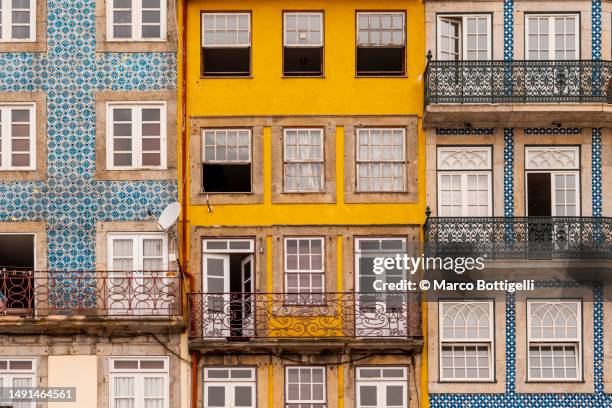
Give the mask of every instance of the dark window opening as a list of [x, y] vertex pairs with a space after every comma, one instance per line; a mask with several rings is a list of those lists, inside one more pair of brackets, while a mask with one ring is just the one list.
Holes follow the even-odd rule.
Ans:
[[30, 234], [0, 234], [0, 315], [5, 314], [19, 314], [23, 312], [23, 309], [32, 309], [34, 305], [34, 280], [33, 276], [34, 264], [34, 235]]
[[357, 75], [364, 76], [403, 76], [405, 72], [405, 68], [404, 64], [405, 58], [405, 47], [357, 47]]
[[212, 48], [202, 47], [202, 76], [249, 76], [251, 63], [251, 51], [250, 47], [238, 48]]
[[323, 76], [323, 47], [284, 47], [283, 61], [284, 75], [287, 76]]
[[203, 166], [203, 192], [235, 193], [247, 193], [251, 192], [251, 164], [213, 164], [205, 163]]

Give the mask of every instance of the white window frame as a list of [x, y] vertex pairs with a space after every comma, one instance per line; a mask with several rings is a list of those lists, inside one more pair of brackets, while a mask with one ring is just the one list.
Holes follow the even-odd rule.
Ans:
[[[144, 408], [144, 399], [146, 398], [144, 394], [144, 379], [148, 374], [164, 380], [164, 397], [163, 408], [169, 408], [169, 396], [170, 392], [169, 379], [169, 358], [166, 356], [156, 356], [158, 357], [148, 356], [144, 357], [138, 356], [117, 356], [108, 358], [109, 376], [108, 384], [109, 388], [109, 408], [116, 408], [114, 389], [114, 380], [118, 377], [134, 377], [135, 398], [134, 408]], [[138, 360], [138, 365], [142, 361], [164, 361], [164, 369], [118, 369], [114, 368], [114, 362], [118, 360], [129, 360], [133, 361]]]
[[[582, 302], [578, 299], [559, 299], [555, 300], [545, 299], [529, 299], [527, 302], [527, 317], [526, 321], [527, 325], [527, 380], [534, 382], [575, 382], [582, 381], [583, 376], [582, 339], [582, 318]], [[554, 338], [547, 338], [543, 337], [538, 339], [533, 338], [531, 321], [532, 317], [533, 307], [535, 303], [564, 304], [576, 304], [576, 319], [577, 317], [576, 337]], [[533, 378], [531, 375], [531, 369], [530, 362], [532, 345], [550, 347], [558, 346], [563, 347], [574, 347], [576, 352], [576, 378]], [[550, 358], [554, 363], [554, 358]]]
[[[324, 134], [324, 129], [320, 128], [285, 128], [283, 131], [283, 155], [284, 161], [283, 176], [283, 187], [285, 192], [320, 192], [325, 190], [325, 168], [324, 163], [325, 157]], [[320, 165], [320, 189], [289, 189], [287, 181], [289, 165], [301, 165], [299, 164]], [[307, 146], [311, 148], [315, 145], [304, 145], [299, 142], [299, 131], [309, 131], [309, 138], [312, 137], [313, 131], [319, 131], [320, 141], [319, 145], [320, 149], [320, 158], [312, 158], [312, 157], [303, 159], [295, 158], [288, 158], [287, 133], [293, 131], [297, 132], [295, 148], [299, 150], [302, 147]], [[312, 150], [308, 149], [311, 153], [312, 156]]]
[[143, 271], [143, 265], [144, 261], [143, 254], [143, 241], [147, 239], [158, 239], [162, 240], [162, 254], [163, 258], [162, 265], [162, 270], [167, 270], [169, 266], [168, 248], [167, 235], [163, 233], [143, 233], [128, 232], [124, 233], [110, 233], [107, 238], [108, 254], [108, 270], [117, 270], [114, 266], [113, 242], [115, 239], [132, 240], [133, 255], [132, 255], [134, 271]]
[[[202, 29], [201, 40], [201, 48], [251, 48], [252, 27], [251, 18], [251, 13], [239, 12], [201, 12], [201, 23]], [[213, 41], [209, 45], [205, 39], [205, 35], [206, 27], [204, 22], [205, 20], [205, 16], [227, 16], [229, 15], [235, 15], [238, 17], [243, 16], [247, 16], [248, 26], [247, 28], [248, 32], [248, 42], [241, 43], [237, 41], [233, 44], [225, 43], [227, 44], [218, 44]], [[213, 31], [222, 30], [228, 33], [227, 27], [224, 29], [218, 29], [214, 26]]]
[[[327, 395], [326, 370], [325, 366], [321, 366], [293, 365], [285, 366], [285, 407], [294, 405], [299, 403], [300, 408], [304, 408], [311, 407], [317, 405], [322, 405], [327, 406]], [[289, 375], [289, 369], [311, 369], [311, 388], [314, 383], [312, 381], [312, 371], [316, 369], [321, 370], [323, 374], [323, 400], [317, 400], [313, 399], [307, 400], [291, 399], [289, 393], [289, 383], [288, 379]], [[298, 384], [302, 384], [301, 382]]]
[[[31, 387], [37, 387], [37, 359], [30, 357], [0, 357], [0, 361], [7, 363], [7, 369], [3, 370], [0, 370], [0, 380], [2, 380], [2, 387], [5, 389], [14, 387], [14, 379], [29, 379], [31, 382]], [[13, 361], [30, 361], [32, 364], [32, 369], [28, 370], [10, 370], [10, 364]], [[35, 408], [36, 404], [33, 400], [30, 402], [14, 402], [16, 408]]]
[[[299, 48], [321, 48], [324, 44], [324, 17], [323, 12], [295, 12], [287, 11], [283, 13], [283, 43], [284, 47]], [[320, 21], [320, 31], [321, 33], [319, 42], [311, 42], [310, 35], [311, 31], [310, 26], [310, 19], [313, 17], [318, 17]], [[288, 43], [288, 29], [287, 18], [289, 17], [296, 17], [296, 29], [290, 31], [296, 31], [298, 43], [293, 44]], [[299, 27], [299, 16], [308, 16], [308, 28], [305, 30]], [[306, 31], [308, 39], [308, 43], [299, 43], [301, 31]]]
[[555, 53], [556, 53], [555, 39], [556, 35], [555, 18], [573, 18], [575, 22], [575, 34], [574, 32], [575, 40], [574, 48], [576, 55], [576, 59], [580, 59], [580, 15], [576, 13], [558, 13], [554, 14], [538, 13], [529, 13], [525, 15], [525, 59], [530, 60], [531, 59], [529, 55], [531, 50], [529, 42], [529, 20], [533, 18], [546, 18], [549, 20], [548, 27], [548, 60], [553, 61], [557, 60]]
[[[150, 23], [143, 23], [142, 18], [143, 9], [142, 4], [142, 0], [132, 0], [131, 15], [131, 23], [119, 23], [123, 25], [130, 25], [132, 36], [129, 38], [122, 38], [124, 37], [115, 38], [113, 29], [114, 23], [114, 0], [106, 0], [107, 8], [106, 28], [107, 36], [107, 41], [114, 42], [163, 42], [167, 41], [167, 0], [160, 0], [160, 37], [158, 38], [142, 37], [142, 30], [143, 24], [148, 25], [154, 25]], [[117, 10], [127, 10], [118, 8]]]
[[[403, 386], [403, 404], [401, 408], [408, 408], [409, 394], [409, 385], [408, 372], [409, 368], [405, 366], [377, 366], [359, 366], [355, 368], [355, 401], [356, 408], [375, 408], [370, 405], [361, 405], [360, 386], [369, 386], [377, 388], [377, 403], [376, 407], [382, 406], [386, 406], [386, 392], [387, 386]], [[361, 377], [362, 370], [370, 370], [375, 369], [381, 370], [381, 376], [377, 377]], [[403, 370], [403, 377], [385, 377], [384, 370]], [[392, 406], [395, 408], [400, 408], [399, 406]]]
[[[107, 169], [112, 170], [167, 170], [167, 105], [165, 101], [153, 101], [149, 102], [133, 101], [128, 102], [107, 102], [106, 110], [107, 126], [106, 133]], [[132, 166], [119, 166], [114, 164], [114, 149], [113, 145], [114, 133], [114, 125], [113, 113], [114, 109], [130, 109], [132, 113], [131, 128], [132, 151], [131, 149], [132, 162]], [[142, 112], [145, 109], [160, 109], [160, 166], [142, 165], [142, 156], [143, 152], [142, 147], [143, 139], [150, 137], [143, 137], [142, 132], [143, 125]]]
[[[204, 368], [203, 375], [203, 393], [204, 395], [203, 408], [209, 408], [208, 391], [209, 387], [222, 386], [225, 388], [225, 407], [235, 407], [235, 390], [236, 386], [243, 387], [247, 386], [251, 387], [251, 399], [253, 408], [257, 407], [257, 394], [256, 390], [257, 386], [256, 375], [256, 369], [252, 367], [247, 367], [234, 366], [230, 367], [210, 367]], [[231, 376], [232, 370], [239, 370], [243, 371], [248, 370], [252, 373], [250, 378], [236, 378]], [[217, 378], [209, 376], [210, 372], [218, 370], [228, 371], [228, 378]]]
[[[219, 164], [227, 164], [231, 163], [244, 164], [252, 164], [252, 130], [247, 128], [207, 128], [202, 130], [202, 163]], [[226, 148], [230, 145], [226, 142], [225, 144], [216, 144], [217, 132], [229, 132], [231, 131], [242, 132], [248, 132], [248, 159], [240, 159], [240, 156], [238, 152], [237, 159], [229, 159], [221, 160], [216, 158], [212, 159], [206, 159], [206, 146], [225, 146]], [[206, 132], [215, 132], [215, 143], [212, 145], [207, 144], [206, 139]], [[242, 146], [239, 141], [239, 135], [238, 133], [237, 138], [236, 148]], [[227, 139], [227, 133], [224, 135]]]
[[[438, 171], [438, 213], [441, 217], [443, 212], [442, 210], [445, 204], [442, 200], [442, 180], [444, 176], [459, 177], [461, 178], [461, 214], [455, 216], [462, 217], [492, 216], [493, 211], [492, 208], [492, 182], [491, 171], [468, 171], [464, 172], [450, 171]], [[486, 176], [487, 178], [488, 200], [487, 201], [488, 211], [486, 215], [469, 215], [468, 195], [469, 193], [468, 187], [469, 183], [468, 180], [469, 176]]]
[[[406, 157], [406, 129], [402, 127], [363, 127], [356, 130], [355, 151], [355, 175], [356, 191], [360, 193], [405, 193], [407, 186], [407, 177], [406, 172], [407, 168]], [[400, 130], [402, 134], [402, 141], [401, 158], [395, 159], [362, 159], [360, 149], [361, 146], [360, 141], [361, 132], [366, 132], [379, 131], [384, 132], [385, 130], [389, 130], [393, 132]], [[401, 164], [403, 168], [402, 177], [403, 185], [401, 189], [396, 189], [392, 184], [392, 189], [388, 190], [381, 190], [369, 188], [370, 189], [360, 189], [360, 178], [359, 169], [360, 165], [379, 164], [388, 164]], [[374, 146], [383, 147], [385, 146], [382, 141], [377, 145], [367, 144], [370, 149]], [[396, 177], [392, 176], [392, 181], [394, 181]], [[370, 175], [369, 179], [375, 178]]]
[[[438, 333], [439, 337], [438, 346], [438, 360], [439, 380], [445, 382], [490, 382], [494, 380], [495, 361], [495, 357], [493, 353], [495, 340], [494, 304], [493, 300], [464, 301], [460, 300], [447, 300], [438, 302]], [[453, 305], [456, 304], [461, 304], [486, 305], [489, 313], [489, 338], [468, 339], [446, 338], [443, 327], [444, 314], [443, 316], [443, 305]], [[486, 347], [488, 350], [489, 368], [488, 366], [489, 378], [467, 378], [469, 377], [460, 378], [446, 377], [443, 370], [442, 351], [444, 347]]]
[[[36, 170], [36, 156], [37, 152], [36, 145], [36, 106], [32, 103], [7, 103], [5, 104], [0, 104], [1, 117], [0, 126], [0, 154], [1, 158], [0, 167], [0, 171], [15, 171]], [[12, 156], [13, 152], [11, 143], [13, 138], [12, 133], [12, 125], [11, 112], [15, 109], [21, 110], [25, 109], [29, 110], [29, 114], [30, 120], [28, 124], [30, 132], [29, 137], [29, 153], [30, 162], [29, 166], [12, 166]], [[19, 154], [24, 154], [27, 152], [15, 152]], [[22, 136], [20, 139], [24, 139]]]
[[459, 37], [459, 48], [457, 51], [458, 56], [460, 56], [459, 60], [467, 60], [467, 28], [466, 20], [470, 18], [486, 18], [487, 30], [487, 55], [486, 60], [490, 60], [492, 57], [492, 33], [491, 14], [488, 13], [484, 14], [441, 14], [437, 15], [437, 25], [436, 30], [437, 34], [436, 45], [438, 59], [442, 61], [442, 29], [441, 25], [443, 20], [450, 19], [455, 20], [459, 25], [460, 36]]
[[[406, 48], [406, 11], [369, 11], [367, 12], [356, 12], [356, 37], [357, 47], [381, 47]], [[393, 17], [399, 15], [401, 16], [402, 28], [401, 26], [402, 34], [402, 40], [401, 44], [395, 44], [392, 39], [390, 43], [384, 43], [382, 40], [382, 33], [386, 30], [399, 30], [399, 28], [392, 27], [386, 29], [382, 28], [382, 23], [380, 29], [373, 29], [370, 24], [370, 16], [377, 15], [381, 17], [385, 15], [390, 15], [393, 23]], [[360, 28], [359, 23], [360, 17], [364, 17], [368, 16], [368, 26], [366, 30], [368, 33], [368, 42], [363, 42], [359, 40], [359, 31], [364, 31]], [[379, 31], [381, 41], [375, 42], [371, 40], [371, 33], [374, 31]]]
[[[325, 292], [325, 258], [326, 254], [325, 241], [325, 237], [284, 237], [284, 272], [285, 286], [287, 293], [306, 295], [310, 293], [319, 293], [319, 291], [313, 291], [311, 286], [308, 291], [293, 291], [289, 292], [288, 287], [288, 279], [289, 275], [294, 274], [301, 275], [306, 274], [311, 275], [310, 283], [312, 284], [312, 275], [321, 275], [322, 285], [320, 293]], [[322, 254], [321, 255], [322, 260], [320, 269], [310, 269], [306, 270], [297, 268], [292, 270], [288, 266], [288, 242], [292, 240], [297, 241], [298, 255], [298, 263], [299, 261], [299, 247], [300, 241], [307, 240], [311, 242], [314, 241], [320, 241]], [[299, 296], [300, 301], [303, 301], [305, 296]], [[323, 299], [315, 299], [320, 297], [316, 295], [314, 300], [320, 301]]]
[[[360, 275], [360, 264], [362, 258], [367, 258], [380, 257], [386, 254], [390, 257], [394, 257], [398, 254], [403, 254], [408, 252], [408, 243], [406, 238], [402, 237], [385, 237], [371, 236], [369, 237], [354, 238], [354, 263], [356, 271], [356, 292], [372, 292], [372, 288], [361, 288]], [[363, 241], [377, 241], [380, 247], [384, 241], [397, 241], [402, 243], [402, 249], [396, 250], [388, 250], [382, 249], [374, 251], [375, 250], [364, 250], [360, 248], [360, 243]], [[385, 282], [388, 275], [389, 272], [376, 275], [378, 280]], [[386, 299], [385, 293], [380, 296], [380, 301], [384, 302]], [[402, 279], [407, 278], [407, 272], [404, 268]]]
[[[36, 42], [36, 28], [37, 0], [29, 0], [30, 6], [29, 10], [30, 12], [30, 18], [29, 22], [30, 32], [28, 38], [24, 39], [13, 38], [12, 33], [12, 15], [13, 9], [11, 0], [0, 0], [2, 17], [1, 20], [1, 34], [0, 43], [19, 43]], [[24, 23], [17, 23], [17, 25], [22, 26], [27, 25]], [[20, 12], [26, 9], [18, 9]]]

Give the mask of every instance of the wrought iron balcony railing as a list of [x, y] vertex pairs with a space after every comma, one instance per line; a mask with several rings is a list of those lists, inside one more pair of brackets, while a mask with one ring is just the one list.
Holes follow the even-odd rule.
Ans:
[[458, 103], [530, 103], [589, 102], [612, 103], [612, 65], [612, 61], [581, 60], [522, 61], [428, 61], [425, 74], [425, 104]]
[[420, 326], [421, 322], [419, 295], [402, 292], [383, 292], [367, 293], [337, 292], [329, 293], [292, 294], [288, 293], [190, 293], [188, 296], [190, 308], [190, 336], [191, 340], [214, 339], [236, 339], [265, 338], [269, 339], [324, 338], [404, 338], [421, 336]]
[[427, 220], [424, 230], [426, 255], [434, 257], [463, 257], [468, 256], [485, 257], [489, 259], [517, 259], [521, 260], [540, 259], [573, 259], [596, 260], [612, 260], [612, 218], [604, 217], [432, 217]]
[[181, 279], [179, 273], [166, 271], [129, 272], [109, 271], [73, 271], [69, 272], [9, 270], [0, 270], [0, 322], [3, 316], [44, 317], [57, 315], [70, 316], [107, 317], [168, 317], [181, 315]]

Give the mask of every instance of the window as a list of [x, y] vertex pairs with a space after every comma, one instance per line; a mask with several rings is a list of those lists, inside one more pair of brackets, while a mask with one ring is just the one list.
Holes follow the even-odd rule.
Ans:
[[527, 39], [526, 44], [526, 58], [530, 60], [573, 60], [578, 59], [579, 41], [578, 15], [574, 14], [563, 14], [559, 15], [526, 15], [526, 35]]
[[202, 76], [250, 76], [251, 64], [251, 17], [249, 13], [202, 13]]
[[443, 15], [438, 17], [438, 25], [437, 29], [438, 35], [438, 58], [441, 60], [486, 60], [491, 58], [491, 21], [489, 15]]
[[364, 76], [372, 75], [379, 76], [402, 76], [405, 72], [405, 13], [401, 12], [358, 12], [357, 17], [357, 76]]
[[405, 175], [406, 171], [405, 154], [405, 129], [397, 128], [365, 128], [357, 130], [357, 192], [405, 192]]
[[31, 42], [35, 41], [36, 35], [36, 0], [0, 0], [0, 42]]
[[326, 408], [326, 392], [325, 388], [326, 378], [325, 367], [292, 366], [286, 367], [285, 378], [285, 394], [286, 408]]
[[542, 300], [532, 300], [527, 302], [528, 326], [528, 380], [535, 381], [582, 381], [581, 321], [581, 301], [559, 300], [548, 301]]
[[443, 216], [492, 216], [491, 155], [491, 147], [482, 147], [462, 146], [460, 147], [438, 147], [438, 215]]
[[283, 60], [283, 74], [286, 76], [323, 76], [323, 13], [317, 12], [286, 12], [284, 15], [284, 37]]
[[162, 102], [151, 103], [126, 104], [120, 103], [108, 103], [107, 108], [107, 168], [113, 170], [130, 169], [166, 169], [166, 105]]
[[164, 41], [166, 38], [166, 0], [107, 0], [108, 8], [107, 31], [108, 41]]
[[[0, 389], [5, 389], [4, 395], [7, 395], [6, 388], [28, 388], [37, 386], [36, 377], [36, 359], [32, 358], [0, 358]], [[14, 402], [9, 407], [16, 408], [35, 408], [35, 402], [24, 401], [22, 402]]]
[[110, 408], [122, 408], [126, 407], [137, 408], [169, 408], [169, 379], [168, 366], [169, 362], [167, 357], [114, 357], [109, 360], [110, 371], [109, 386]]
[[203, 147], [203, 192], [251, 192], [251, 129], [208, 129], [203, 131], [204, 142]]
[[35, 129], [35, 107], [31, 104], [16, 104], [12, 105], [0, 105], [0, 170], [35, 170], [36, 166]]
[[297, 296], [299, 295], [288, 296], [288, 301], [295, 303], [301, 303], [322, 302], [322, 293], [324, 289], [324, 238], [285, 238], [285, 284], [287, 293], [303, 294], [319, 293], [315, 295]]
[[149, 234], [127, 234], [109, 234], [108, 238], [109, 242], [109, 266], [111, 270], [120, 271], [162, 271], [168, 267], [168, 258], [166, 236], [162, 234], [153, 233]]
[[439, 324], [440, 346], [440, 381], [493, 381], [493, 301], [487, 301], [445, 301], [439, 303], [440, 313]]
[[360, 367], [356, 368], [356, 408], [376, 408], [380, 407], [391, 408], [408, 408], [408, 368], [395, 366], [387, 367], [373, 366], [371, 367]]
[[324, 186], [323, 151], [323, 129], [284, 129], [284, 189], [288, 192], [317, 192], [322, 191]]
[[204, 408], [228, 408], [243, 407], [254, 408], [256, 405], [256, 373], [254, 368], [248, 368], [239, 367], [235, 368], [204, 368]]

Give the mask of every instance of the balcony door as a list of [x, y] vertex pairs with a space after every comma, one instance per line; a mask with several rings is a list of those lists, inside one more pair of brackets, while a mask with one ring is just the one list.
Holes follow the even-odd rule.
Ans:
[[254, 283], [254, 267], [253, 240], [247, 239], [204, 239], [203, 244], [203, 288], [202, 300], [203, 326], [204, 336], [210, 338], [248, 338], [254, 335], [253, 297]]
[[30, 309], [34, 308], [34, 275], [33, 277], [35, 262], [35, 234], [0, 234], [0, 315], [11, 314], [21, 314]]

